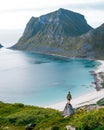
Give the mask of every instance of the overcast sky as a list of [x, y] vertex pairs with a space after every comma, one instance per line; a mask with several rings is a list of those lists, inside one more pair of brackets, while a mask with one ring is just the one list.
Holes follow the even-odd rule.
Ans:
[[26, 25], [26, 24], [32, 16], [38, 17], [39, 16], [47, 13], [50, 12], [54, 11], [60, 8], [64, 8], [67, 9], [83, 14], [87, 20], [88, 23], [93, 27], [97, 27], [101, 25], [104, 21], [104, 0], [0, 0], [0, 29], [24, 29]]

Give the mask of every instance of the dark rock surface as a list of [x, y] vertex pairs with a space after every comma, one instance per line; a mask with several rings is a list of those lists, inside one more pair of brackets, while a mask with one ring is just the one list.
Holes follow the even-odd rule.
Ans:
[[74, 114], [74, 109], [71, 104], [67, 103], [62, 113], [63, 118], [64, 117], [69, 116], [73, 114]]
[[33, 123], [29, 124], [28, 126], [26, 126], [25, 130], [33, 130], [36, 125], [35, 123]]
[[3, 47], [0, 43], [0, 48], [2, 48]]

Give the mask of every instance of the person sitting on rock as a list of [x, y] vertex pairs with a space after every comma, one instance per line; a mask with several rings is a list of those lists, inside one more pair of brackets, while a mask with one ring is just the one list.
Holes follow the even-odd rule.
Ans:
[[72, 97], [70, 93], [70, 90], [67, 95], [67, 103], [70, 104], [70, 99], [71, 101]]

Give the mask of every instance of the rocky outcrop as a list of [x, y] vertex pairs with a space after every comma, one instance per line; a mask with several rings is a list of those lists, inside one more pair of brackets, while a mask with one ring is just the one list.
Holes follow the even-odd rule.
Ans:
[[33, 130], [36, 125], [35, 123], [31, 123], [27, 126], [26, 126], [25, 130]]
[[65, 117], [70, 116], [74, 114], [74, 109], [71, 104], [67, 103], [62, 113], [62, 116]]
[[76, 128], [69, 125], [67, 125], [66, 128], [66, 130], [78, 130]]
[[0, 48], [2, 48], [3, 47], [0, 43]]
[[91, 74], [94, 76], [95, 82], [92, 83], [95, 84], [95, 88], [98, 92], [99, 91], [103, 88], [104, 88], [104, 72], [100, 72], [96, 73], [95, 71], [91, 71]]

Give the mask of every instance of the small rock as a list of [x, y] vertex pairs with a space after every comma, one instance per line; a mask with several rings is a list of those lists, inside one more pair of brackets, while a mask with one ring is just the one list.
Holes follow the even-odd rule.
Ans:
[[66, 128], [68, 130], [76, 130], [76, 128], [69, 125], [67, 125]]
[[32, 123], [28, 125], [25, 129], [26, 130], [31, 130], [37, 125], [34, 123]]

